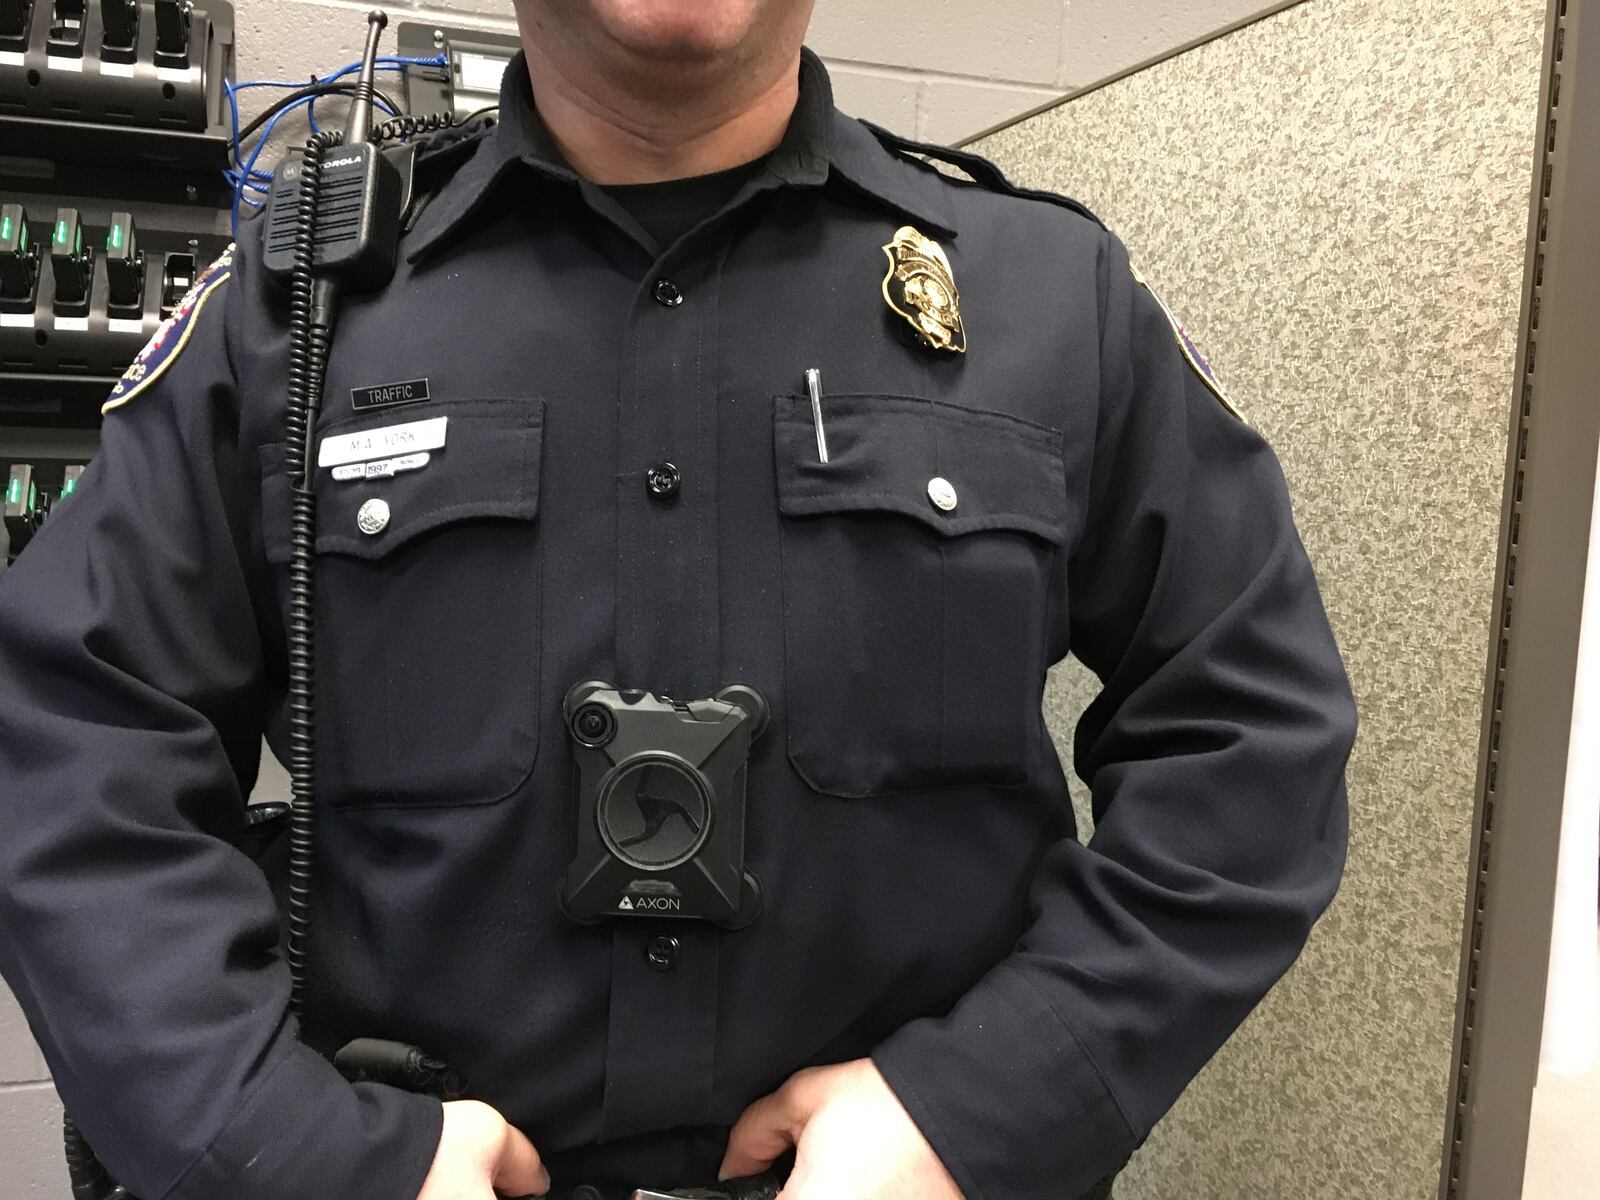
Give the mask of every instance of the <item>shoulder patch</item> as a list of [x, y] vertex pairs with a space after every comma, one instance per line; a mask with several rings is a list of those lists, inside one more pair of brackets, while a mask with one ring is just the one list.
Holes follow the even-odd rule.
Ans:
[[1185, 359], [1207, 388], [1219, 401], [1230, 414], [1241, 421], [1245, 420], [1243, 413], [1235, 404], [1220, 382], [1213, 367], [1199, 349], [1175, 314], [1152, 288], [1140, 272], [1130, 262], [1130, 269], [1136, 282], [1148, 292], [1162, 310], [1172, 328], [1176, 340]]
[[184, 349], [210, 294], [230, 278], [235, 248], [231, 242], [224, 252], [198, 275], [189, 290], [130, 365], [100, 410], [103, 415], [125, 405], [157, 380]]

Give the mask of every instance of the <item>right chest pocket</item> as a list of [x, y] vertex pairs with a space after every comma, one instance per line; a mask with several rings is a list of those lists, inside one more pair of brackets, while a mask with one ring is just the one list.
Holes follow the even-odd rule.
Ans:
[[[339, 482], [326, 467], [317, 469], [317, 616], [315, 673], [318, 797], [334, 806], [446, 806], [495, 803], [518, 789], [534, 769], [539, 741], [541, 544], [538, 527], [543, 401], [515, 400], [420, 405], [381, 418], [366, 414], [325, 425], [322, 438], [438, 416], [448, 417], [446, 443], [424, 467], [381, 478]], [[262, 447], [262, 519], [268, 559], [280, 565], [289, 562], [289, 489], [282, 443]], [[374, 532], [373, 511], [385, 507], [385, 522]], [[279, 578], [286, 604], [286, 570]]]

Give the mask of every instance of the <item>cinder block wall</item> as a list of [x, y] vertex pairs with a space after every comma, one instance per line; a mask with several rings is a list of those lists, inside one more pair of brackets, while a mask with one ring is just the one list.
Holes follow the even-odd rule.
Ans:
[[[911, 136], [945, 142], [960, 140], [1081, 87], [1275, 6], [1260, 0], [819, 0], [809, 43], [831, 63], [840, 107]], [[367, 2], [339, 0], [234, 0], [239, 13], [240, 78], [299, 78], [358, 58]], [[394, 21], [415, 20], [512, 32], [514, 27], [510, 0], [452, 0], [425, 8], [394, 0], [384, 5]]]
[[[908, 135], [952, 143], [1273, 6], [1260, 0], [819, 0], [809, 44], [829, 61], [840, 107]], [[11, 995], [0, 984], [0, 1200], [65, 1200], [68, 1193], [60, 1152], [59, 1107], [45, 1067]], [[367, 3], [339, 0], [237, 0], [238, 78], [301, 78], [359, 58]], [[380, 0], [394, 22], [414, 20], [513, 32], [511, 0], [467, 0], [424, 8], [393, 0]]]

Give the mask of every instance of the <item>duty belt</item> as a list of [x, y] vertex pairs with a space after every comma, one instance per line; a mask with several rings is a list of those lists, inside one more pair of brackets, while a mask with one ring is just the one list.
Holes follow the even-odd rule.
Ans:
[[[668, 1191], [651, 1190], [647, 1188], [606, 1190], [592, 1185], [580, 1185], [571, 1189], [555, 1188], [545, 1200], [775, 1200], [782, 1187], [782, 1182], [777, 1176], [769, 1174], [749, 1179], [727, 1181], [704, 1188], [686, 1188]], [[1114, 1175], [1101, 1180], [1082, 1200], [1111, 1200]]]
[[783, 1185], [777, 1176], [770, 1174], [748, 1179], [726, 1181], [704, 1187], [669, 1190], [655, 1190], [647, 1188], [606, 1189], [586, 1184], [567, 1189], [556, 1187], [546, 1200], [775, 1200]]

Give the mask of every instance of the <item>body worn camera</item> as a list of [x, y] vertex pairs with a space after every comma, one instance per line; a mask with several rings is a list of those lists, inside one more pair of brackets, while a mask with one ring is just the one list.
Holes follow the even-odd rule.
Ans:
[[744, 868], [746, 768], [751, 745], [767, 726], [769, 709], [755, 688], [731, 684], [711, 699], [685, 702], [592, 680], [574, 686], [563, 706], [575, 767], [575, 846], [560, 887], [563, 910], [574, 921], [590, 923], [610, 918], [698, 919], [729, 929], [746, 927], [758, 914], [760, 894], [756, 880]]

